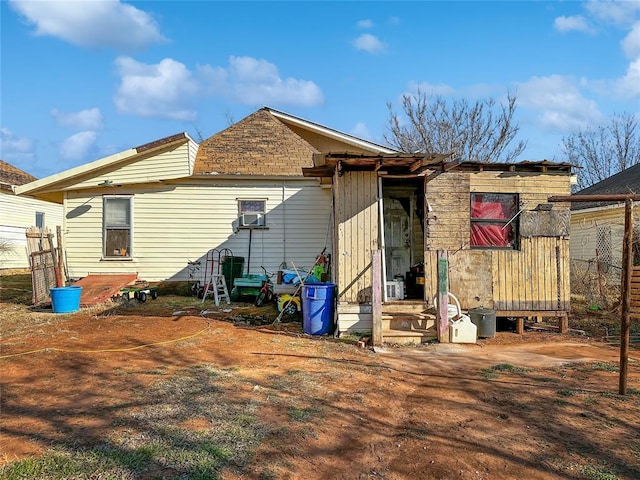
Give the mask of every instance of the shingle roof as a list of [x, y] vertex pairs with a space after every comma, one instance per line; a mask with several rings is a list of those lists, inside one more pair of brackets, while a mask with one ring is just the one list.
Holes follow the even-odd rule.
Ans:
[[[637, 164], [577, 192], [573, 195], [596, 195], [619, 194], [640, 194], [640, 164]], [[573, 204], [572, 210], [577, 210], [602, 206], [609, 205], [616, 202], [582, 202]]]
[[265, 109], [261, 109], [235, 124], [200, 143], [194, 166], [194, 175], [220, 174], [302, 176], [302, 167], [313, 167], [313, 153], [320, 153], [313, 146], [272, 115]]
[[11, 185], [23, 185], [35, 180], [37, 180], [37, 178], [13, 166], [2, 160], [0, 160], [0, 189], [5, 190], [11, 190]]

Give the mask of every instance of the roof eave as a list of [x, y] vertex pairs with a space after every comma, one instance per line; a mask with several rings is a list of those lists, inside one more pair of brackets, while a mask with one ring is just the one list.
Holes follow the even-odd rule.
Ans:
[[154, 151], [160, 150], [169, 146], [186, 142], [192, 142], [197, 144], [185, 131], [179, 134], [167, 137], [102, 158], [67, 170], [17, 187], [13, 190], [16, 195], [36, 195], [41, 192], [51, 192], [54, 185], [81, 177], [98, 170], [133, 158], [137, 156], [146, 155]]
[[398, 151], [345, 133], [317, 123], [312, 122], [296, 116], [268, 107], [263, 107], [270, 113], [281, 121], [288, 122], [297, 126], [343, 142], [350, 145], [376, 153], [391, 154], [398, 153]]

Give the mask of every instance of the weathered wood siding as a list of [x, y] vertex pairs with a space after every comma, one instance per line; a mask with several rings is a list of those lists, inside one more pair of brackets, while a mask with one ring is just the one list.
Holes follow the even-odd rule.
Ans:
[[26, 229], [35, 225], [36, 219], [36, 212], [43, 212], [45, 216], [45, 226], [49, 226], [54, 232], [57, 226], [63, 226], [63, 209], [61, 205], [25, 197], [17, 196], [10, 194], [0, 193], [0, 242], [9, 244], [9, 250], [5, 252], [0, 252], [0, 268], [29, 268], [29, 263], [27, 251]]
[[94, 187], [103, 181], [109, 181], [115, 184], [125, 184], [153, 182], [190, 176], [197, 145], [190, 141], [185, 141], [185, 143], [172, 147], [166, 151], [151, 153], [133, 161], [129, 160], [124, 162], [119, 166], [111, 167], [100, 173], [92, 172], [90, 176], [72, 185], [72, 189]]
[[[311, 267], [327, 242], [331, 252], [331, 190], [320, 187], [315, 180], [235, 180], [216, 179], [215, 184], [211, 181], [190, 179], [173, 185], [76, 191], [67, 192], [65, 204], [67, 257], [71, 276], [82, 277], [90, 273], [138, 272], [139, 277], [151, 281], [187, 279], [187, 262], [203, 259], [210, 248], [229, 248], [235, 256], [245, 257], [245, 273], [249, 261], [250, 273], [262, 273], [261, 266], [274, 273], [283, 261], [291, 267], [292, 261], [298, 268]], [[133, 229], [132, 260], [102, 259], [102, 222], [103, 194], [133, 195]], [[253, 229], [251, 233], [251, 252], [249, 253], [249, 229], [237, 229], [237, 198], [267, 200], [266, 229]]]
[[[457, 296], [463, 308], [483, 306], [497, 310], [568, 310], [570, 301], [569, 275], [569, 239], [565, 237], [520, 237], [519, 250], [481, 250], [469, 248], [470, 234], [470, 192], [515, 193], [519, 194], [521, 209], [534, 210], [538, 204], [546, 203], [550, 195], [567, 195], [571, 189], [568, 175], [500, 172], [452, 172], [437, 176], [429, 180], [426, 186], [426, 198], [431, 210], [427, 214], [425, 265], [425, 298], [430, 304], [437, 290], [437, 250], [449, 250], [449, 290]], [[554, 204], [554, 209], [568, 209], [567, 204]]]
[[334, 192], [336, 236], [337, 237], [334, 264], [337, 268], [338, 291], [338, 302], [357, 303], [371, 302], [371, 252], [379, 247], [379, 215], [377, 177], [377, 172], [345, 172], [343, 176], [334, 176]]

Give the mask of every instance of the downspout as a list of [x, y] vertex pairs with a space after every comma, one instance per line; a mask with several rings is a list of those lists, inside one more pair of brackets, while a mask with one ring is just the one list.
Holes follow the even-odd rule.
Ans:
[[286, 196], [285, 192], [286, 190], [286, 180], [283, 179], [282, 184], [282, 194], [281, 201], [283, 220], [282, 234], [283, 236], [283, 254], [281, 266], [282, 265], [286, 264], [286, 260], [287, 256], [286, 251], [286, 241], [287, 237], [286, 230], [286, 220], [287, 222], [285, 202]]

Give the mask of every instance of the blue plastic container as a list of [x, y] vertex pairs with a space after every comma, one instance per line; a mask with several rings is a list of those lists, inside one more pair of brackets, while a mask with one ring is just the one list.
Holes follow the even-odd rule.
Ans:
[[322, 335], [330, 332], [333, 322], [333, 308], [334, 294], [336, 285], [332, 283], [324, 283], [320, 284], [304, 285], [302, 291], [303, 332], [312, 335]]
[[80, 298], [82, 290], [82, 287], [78, 286], [67, 286], [65, 287], [55, 287], [50, 289], [50, 294], [53, 312], [54, 313], [71, 313], [79, 310], [80, 306]]

